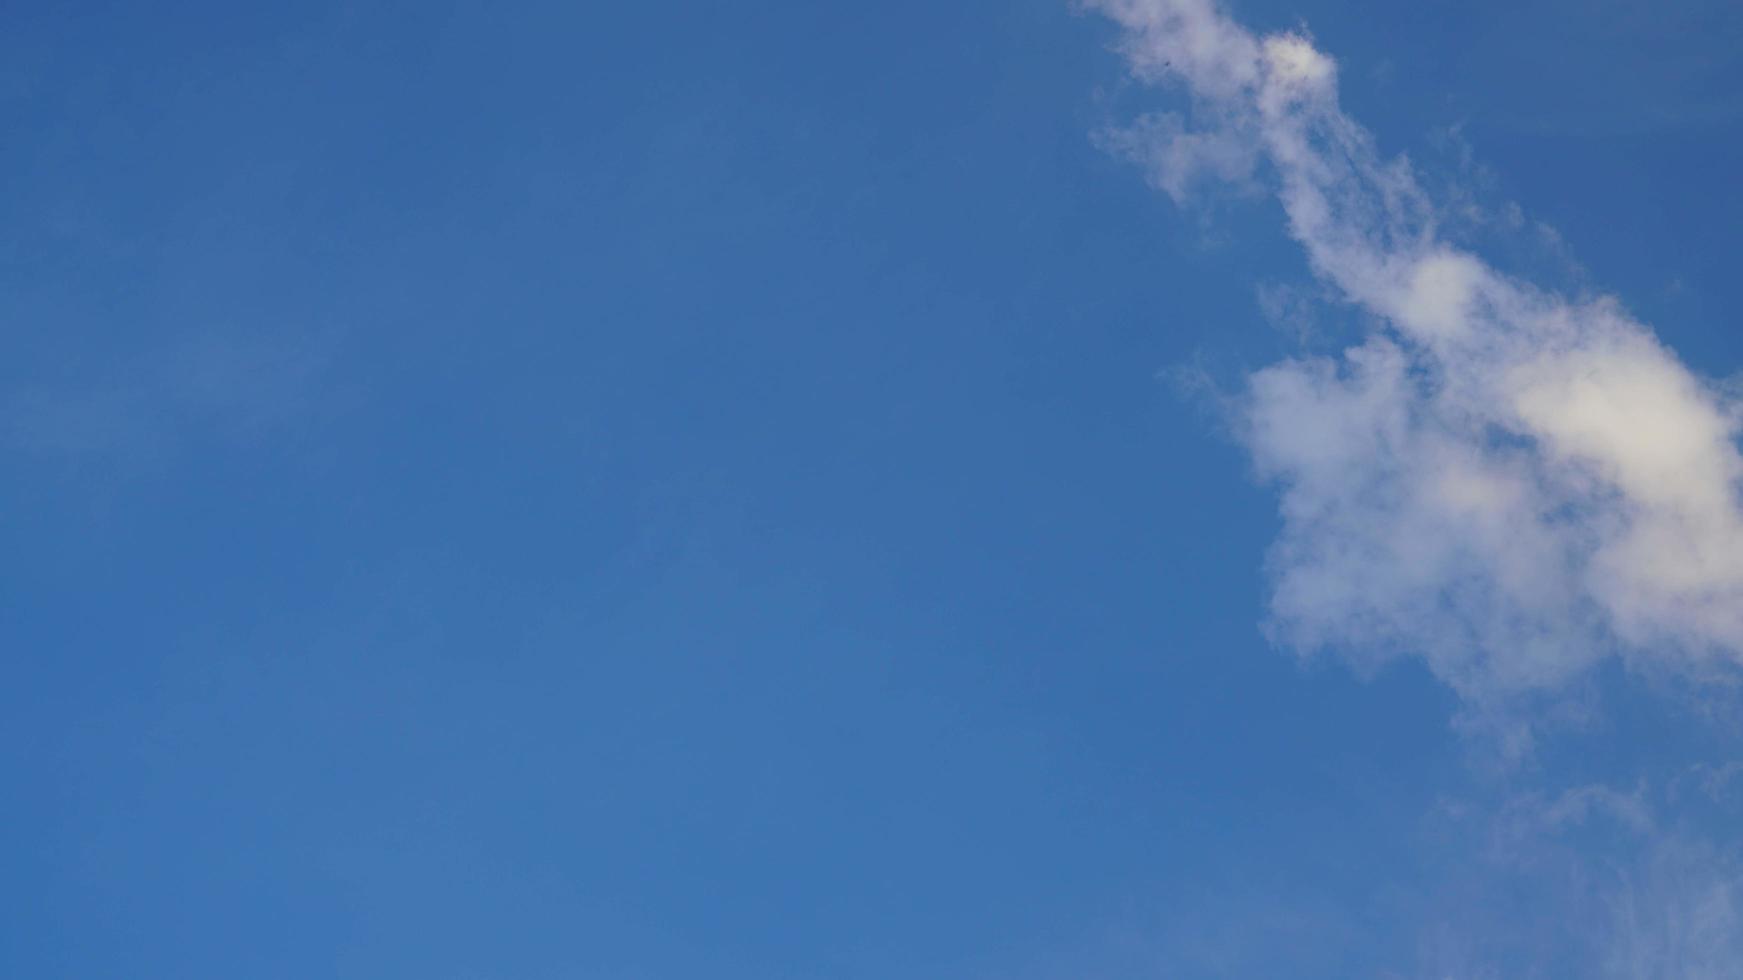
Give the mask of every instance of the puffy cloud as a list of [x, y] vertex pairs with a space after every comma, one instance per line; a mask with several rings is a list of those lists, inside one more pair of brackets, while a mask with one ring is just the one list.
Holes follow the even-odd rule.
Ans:
[[1638, 667], [1696, 672], [1735, 665], [1743, 655], [1743, 509], [1738, 404], [1695, 375], [1613, 300], [1574, 301], [1503, 273], [1438, 232], [1437, 208], [1404, 160], [1382, 158], [1369, 134], [1338, 105], [1336, 63], [1299, 33], [1260, 37], [1233, 22], [1211, 0], [1089, 0], [1122, 28], [1119, 49], [1139, 79], [1185, 86], [1196, 129], [1175, 117], [1143, 122], [1111, 140], [1122, 153], [1144, 162], [1157, 186], [1183, 199], [1201, 179], [1263, 180], [1274, 190], [1315, 274], [1381, 326], [1338, 357], [1292, 359], [1253, 374], [1241, 404], [1241, 432], [1260, 470], [1280, 486], [1283, 529], [1269, 560], [1274, 581], [1270, 631], [1279, 642], [1305, 652], [1330, 647], [1364, 663], [1415, 654], [1477, 709], [1562, 689], [1606, 655], [1619, 654]]

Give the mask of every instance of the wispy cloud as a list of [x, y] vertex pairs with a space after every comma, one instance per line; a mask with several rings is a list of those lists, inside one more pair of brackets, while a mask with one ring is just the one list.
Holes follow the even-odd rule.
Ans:
[[37, 455], [120, 458], [138, 461], [159, 459], [191, 440], [247, 441], [307, 414], [316, 404], [317, 382], [327, 361], [330, 342], [325, 336], [302, 337], [290, 342], [253, 335], [208, 333], [189, 336], [149, 355], [110, 365], [108, 369], [72, 379], [44, 379], [0, 394], [0, 447]]
[[[1472, 839], [1454, 841], [1445, 860], [1456, 871], [1442, 887], [1443, 900], [1421, 950], [1426, 976], [1543, 975], [1520, 967], [1525, 963], [1550, 973], [1635, 980], [1731, 977], [1743, 958], [1743, 858], [1731, 844], [1683, 819], [1675, 819], [1665, 793], [1642, 786], [1626, 791], [1596, 783], [1552, 793], [1527, 793], [1453, 818]], [[1727, 809], [1715, 823], [1727, 827], [1736, 814]]]
[[1291, 359], [1251, 375], [1239, 404], [1240, 433], [1261, 471], [1280, 487], [1284, 529], [1272, 552], [1271, 634], [1300, 652], [1331, 648], [1363, 663], [1416, 654], [1479, 714], [1571, 685], [1606, 655], [1686, 675], [1732, 667], [1743, 654], [1743, 459], [1738, 453], [1739, 404], [1689, 370], [1613, 299], [1574, 300], [1506, 274], [1444, 233], [1446, 208], [1430, 197], [1406, 160], [1386, 158], [1338, 102], [1338, 64], [1299, 32], [1260, 36], [1232, 21], [1212, 0], [1089, 0], [1122, 28], [1119, 49], [1141, 81], [1185, 86], [1191, 114], [1138, 121], [1108, 143], [1145, 166], [1158, 187], [1181, 200], [1206, 180], [1261, 181], [1274, 192], [1317, 277], [1381, 325], [1339, 356]]
[[1494, 794], [1474, 787], [1477, 797], [1446, 803], [1406, 832], [1413, 846], [1406, 852], [1379, 843], [1360, 883], [1264, 875], [1248, 869], [1221, 879], [1195, 882], [1188, 895], [1130, 908], [1041, 970], [1009, 975], [1062, 978], [1365, 977], [1393, 980], [1512, 980], [1524, 977], [1576, 977], [1606, 980], [1713, 980], [1734, 977], [1743, 958], [1743, 855], [1725, 832], [1737, 822], [1736, 806], [1692, 807], [1669, 798], [1661, 781], [1620, 789], [1606, 784], [1581, 784], [1545, 791]]

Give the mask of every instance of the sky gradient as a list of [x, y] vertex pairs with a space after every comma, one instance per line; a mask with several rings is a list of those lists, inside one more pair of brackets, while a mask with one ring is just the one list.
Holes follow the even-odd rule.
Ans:
[[1, 975], [26, 977], [809, 978], [1723, 978], [1743, 964], [1742, 540], [1737, 437], [1743, 291], [1726, 263], [1743, 249], [1743, 13], [1719, 0], [1374, 4], [1137, 0], [834, 4], [311, 3], [276, 11], [191, 1], [144, 9], [81, 1], [11, 7], [0, 39], [0, 110], [7, 124], [0, 379], [0, 664]]

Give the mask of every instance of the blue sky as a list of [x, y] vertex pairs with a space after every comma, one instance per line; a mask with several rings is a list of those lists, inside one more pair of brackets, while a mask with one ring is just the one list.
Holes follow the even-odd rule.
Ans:
[[13, 4], [0, 37], [6, 181], [0, 187], [2, 549], [0, 974], [31, 977], [806, 978], [1726, 977], [1743, 956], [1743, 761], [1736, 667], [1743, 648], [1736, 426], [1743, 199], [1733, 192], [1743, 133], [1743, 14], [1719, 0], [1375, 4], [1146, 0], [840, 4], [666, 4]]

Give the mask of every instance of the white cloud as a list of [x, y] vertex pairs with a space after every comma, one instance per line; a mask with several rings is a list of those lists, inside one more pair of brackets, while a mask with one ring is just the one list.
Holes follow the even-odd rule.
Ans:
[[1270, 631], [1279, 642], [1305, 652], [1329, 647], [1363, 663], [1416, 654], [1479, 711], [1564, 688], [1606, 655], [1620, 654], [1636, 667], [1696, 672], [1734, 665], [1743, 655], [1743, 475], [1737, 403], [1696, 376], [1612, 300], [1575, 302], [1505, 274], [1437, 233], [1439, 211], [1403, 159], [1387, 160], [1338, 104], [1336, 63], [1299, 33], [1259, 37], [1231, 21], [1211, 0], [1089, 0], [1122, 28], [1120, 50], [1139, 79], [1185, 85], [1197, 124], [1144, 122], [1115, 141], [1123, 153], [1146, 162], [1157, 185], [1181, 199], [1205, 176], [1250, 181], [1264, 173], [1316, 275], [1383, 325], [1340, 357], [1287, 360], [1250, 377], [1241, 428], [1260, 470], [1280, 486], [1284, 528], [1270, 558], [1274, 587]]
[[1230, 183], [1250, 182], [1259, 161], [1258, 154], [1249, 142], [1232, 133], [1216, 130], [1197, 132], [1187, 130], [1177, 113], [1146, 115], [1131, 126], [1101, 134], [1102, 147], [1142, 167], [1153, 184], [1179, 203], [1185, 203], [1199, 184], [1212, 179]]

